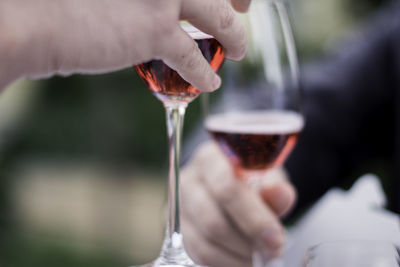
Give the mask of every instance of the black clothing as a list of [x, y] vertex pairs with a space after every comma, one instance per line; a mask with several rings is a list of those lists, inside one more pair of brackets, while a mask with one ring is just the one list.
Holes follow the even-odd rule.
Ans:
[[381, 162], [389, 182], [387, 188], [390, 208], [400, 214], [400, 2], [396, 1], [384, 9], [364, 31], [353, 39], [349, 45], [341, 47], [336, 56], [327, 60], [326, 64], [319, 64], [309, 69], [305, 69], [303, 79], [303, 85], [305, 89], [304, 106], [306, 125], [298, 144], [286, 164], [293, 182], [299, 193], [298, 208], [305, 206], [318, 198], [332, 186], [340, 185], [345, 178], [358, 176], [364, 173], [374, 171], [372, 163]]

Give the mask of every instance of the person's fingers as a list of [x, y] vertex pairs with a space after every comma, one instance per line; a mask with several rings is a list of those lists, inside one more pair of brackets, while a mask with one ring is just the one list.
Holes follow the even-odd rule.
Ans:
[[213, 168], [213, 172], [207, 172], [207, 175], [202, 176], [204, 181], [207, 185], [207, 188], [214, 199], [215, 199], [244, 235], [251, 240], [255, 240], [258, 246], [262, 246], [271, 250], [276, 250], [282, 247], [284, 240], [284, 232], [276, 216], [263, 201], [259, 194], [242, 182], [236, 179], [230, 166], [226, 161], [216, 161], [212, 162], [207, 162], [207, 166], [203, 166], [203, 168]]
[[[182, 216], [191, 224], [198, 229], [199, 233], [203, 235], [205, 239], [209, 240], [219, 246], [224, 248], [229, 251], [243, 257], [249, 257], [251, 254], [251, 244], [236, 227], [234, 227], [209, 193], [199, 179], [193, 178], [199, 175], [199, 172], [194, 168], [189, 167], [182, 171], [182, 175], [181, 184], [182, 188], [181, 192], [182, 206]], [[207, 175], [208, 172], [203, 175]]]
[[245, 32], [244, 28], [240, 20], [230, 4], [227, 0], [204, 0], [200, 1], [196, 0], [186, 0], [182, 2], [181, 18], [186, 19], [196, 27], [205, 32], [214, 36], [222, 45], [226, 51], [226, 57], [235, 60], [239, 60], [243, 58], [246, 52], [247, 46]]
[[[287, 172], [281, 167], [277, 167], [267, 171], [265, 176], [259, 184], [259, 191], [265, 203], [272, 209], [274, 213], [281, 217], [287, 214], [293, 206], [296, 200], [297, 196], [296, 190], [289, 181]], [[224, 161], [227, 166], [229, 163], [218, 147], [214, 142], [209, 142], [200, 146], [200, 149], [196, 153], [195, 160], [199, 162], [219, 162]], [[208, 169], [213, 168], [214, 165], [209, 165]]]
[[231, 0], [232, 5], [235, 10], [239, 12], [247, 12], [248, 9], [250, 4], [251, 0]]
[[265, 201], [278, 216], [282, 217], [286, 215], [294, 205], [296, 198], [296, 192], [294, 188], [290, 183], [286, 182], [281, 182], [270, 186], [264, 187], [260, 189], [260, 193]]
[[180, 28], [173, 32], [165, 42], [169, 42], [164, 47], [164, 48], [160, 55], [166, 64], [175, 70], [187, 81], [199, 90], [202, 91], [212, 91], [218, 88], [221, 84], [221, 79], [213, 70], [202, 54], [196, 42]]
[[191, 161], [196, 163], [197, 168], [200, 168], [202, 163], [213, 162], [215, 164], [221, 161], [224, 165], [229, 164], [226, 157], [218, 146], [214, 141], [209, 141], [202, 143], [197, 149]]
[[285, 171], [283, 167], [278, 167], [268, 170], [265, 176], [262, 180], [259, 185], [259, 190], [261, 195], [264, 200], [278, 216], [282, 217], [288, 213], [295, 203], [297, 194], [295, 189], [289, 181], [287, 172]]
[[194, 227], [189, 223], [184, 223], [184, 221], [182, 225], [184, 236], [184, 245], [189, 255], [197, 264], [216, 267], [252, 267], [251, 257], [242, 257], [223, 248], [204, 238], [204, 235], [201, 234], [196, 227]]

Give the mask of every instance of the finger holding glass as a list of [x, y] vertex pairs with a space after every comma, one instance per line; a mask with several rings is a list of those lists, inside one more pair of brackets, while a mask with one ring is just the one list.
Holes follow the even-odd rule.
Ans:
[[276, 198], [264, 198], [257, 192], [243, 185], [242, 181], [237, 179], [228, 161], [214, 142], [207, 142], [199, 147], [189, 163], [184, 168], [182, 172], [182, 227], [184, 235], [184, 242], [189, 254], [199, 264], [216, 267], [235, 266], [251, 266], [252, 248], [255, 243], [263, 252], [263, 258], [267, 260], [281, 253], [283, 243], [285, 239], [285, 234], [279, 221], [278, 214], [282, 214], [294, 204], [295, 192], [280, 170], [273, 170], [264, 178], [270, 182], [262, 185], [262, 191], [265, 196], [275, 192], [279, 193]]

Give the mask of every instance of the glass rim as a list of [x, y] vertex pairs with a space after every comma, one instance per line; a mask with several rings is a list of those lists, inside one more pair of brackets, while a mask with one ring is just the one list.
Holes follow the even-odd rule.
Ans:
[[190, 36], [193, 38], [191, 39], [207, 39], [214, 38], [213, 36], [202, 31], [193, 25], [189, 22], [185, 20], [181, 20], [179, 23], [180, 27]]

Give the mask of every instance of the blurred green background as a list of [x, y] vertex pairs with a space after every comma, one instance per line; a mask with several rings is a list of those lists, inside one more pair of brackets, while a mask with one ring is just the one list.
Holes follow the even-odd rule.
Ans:
[[[167, 145], [164, 112], [161, 104], [143, 85], [133, 70], [129, 69], [111, 74], [96, 76], [74, 76], [66, 78], [56, 77], [48, 80], [34, 81], [21, 80], [13, 84], [3, 92], [0, 102], [0, 267], [38, 266], [67, 267], [71, 266], [80, 267], [126, 266], [145, 262], [157, 256], [163, 235]], [[299, 54], [302, 62], [316, 59], [334, 47], [354, 30], [385, 2], [384, 0], [297, 0], [292, 3], [292, 12]], [[198, 122], [200, 111], [199, 100], [189, 106], [185, 122], [185, 137], [189, 136]]]

